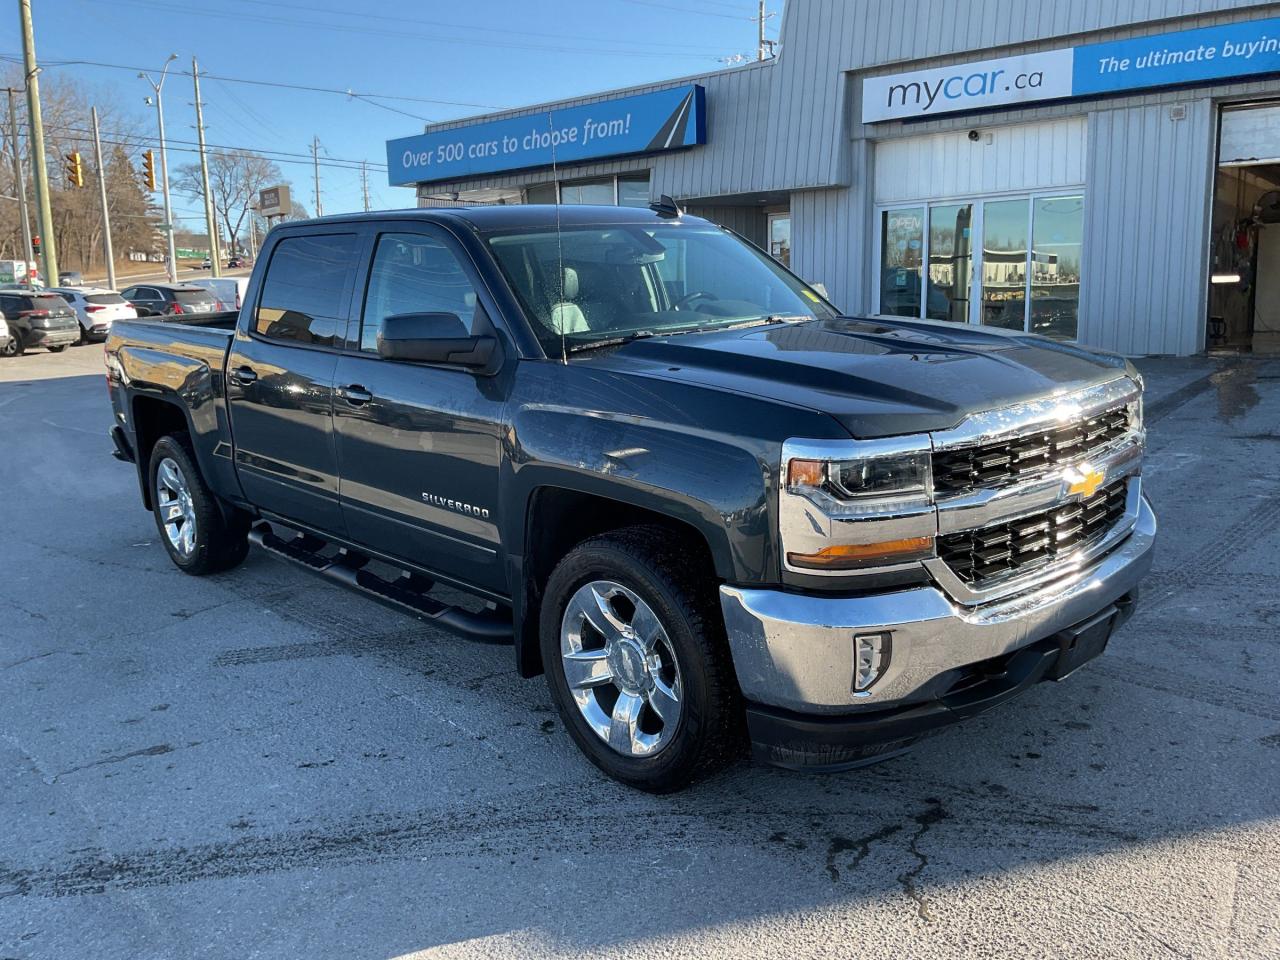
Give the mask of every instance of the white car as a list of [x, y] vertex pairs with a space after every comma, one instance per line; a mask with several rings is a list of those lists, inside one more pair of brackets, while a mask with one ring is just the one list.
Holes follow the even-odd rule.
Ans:
[[79, 287], [66, 287], [51, 291], [63, 297], [75, 312], [81, 328], [81, 342], [106, 341], [112, 323], [116, 320], [133, 319], [137, 317], [137, 310], [119, 293], [105, 288]]
[[0, 356], [8, 355], [8, 349], [11, 339], [10, 331], [3, 314], [0, 314]]
[[220, 305], [218, 309], [224, 311], [234, 311], [240, 309], [247, 289], [249, 277], [224, 277], [222, 278], [205, 278], [193, 279], [186, 282], [190, 286], [196, 286], [209, 290], [217, 299]]

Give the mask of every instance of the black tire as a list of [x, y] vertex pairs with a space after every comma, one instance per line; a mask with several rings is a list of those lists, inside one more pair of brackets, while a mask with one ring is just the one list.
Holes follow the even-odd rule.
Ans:
[[81, 324], [80, 329], [79, 337], [75, 344], [79, 346], [85, 345], [91, 342], [91, 338], [88, 330]]
[[[239, 565], [247, 557], [249, 520], [247, 515], [236, 512], [226, 519], [200, 473], [186, 433], [167, 435], [158, 440], [151, 453], [148, 476], [154, 516], [161, 541], [176, 567], [196, 577], [224, 571]], [[175, 464], [185, 482], [191, 505], [191, 516], [194, 522], [193, 547], [185, 553], [171, 541], [166, 525], [157, 475], [161, 465], [167, 459]]]
[[[612, 778], [646, 792], [663, 793], [678, 790], [742, 755], [744, 715], [716, 597], [716, 586], [709, 574], [691, 559], [691, 551], [669, 531], [654, 527], [633, 527], [589, 539], [568, 552], [548, 578], [540, 618], [541, 653], [549, 687], [564, 725], [587, 758]], [[664, 628], [679, 667], [681, 686], [681, 710], [670, 740], [652, 756], [629, 756], [614, 750], [593, 730], [576, 704], [565, 676], [561, 650], [561, 629], [567, 605], [580, 586], [599, 580], [613, 581], [633, 592], [649, 606]]]
[[45, 348], [50, 352], [55, 353], [60, 353], [66, 350], [68, 345], [66, 344], [59, 344], [57, 345], [49, 345]]
[[10, 331], [11, 338], [9, 343], [0, 352], [0, 356], [9, 357], [21, 356], [25, 351], [25, 347], [21, 331], [11, 326]]

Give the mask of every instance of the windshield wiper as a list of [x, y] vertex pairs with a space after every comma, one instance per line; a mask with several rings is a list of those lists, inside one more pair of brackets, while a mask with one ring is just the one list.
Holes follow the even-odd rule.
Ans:
[[665, 332], [661, 333], [650, 330], [639, 330], [621, 336], [568, 346], [568, 352], [577, 352], [610, 346], [615, 346], [642, 339], [663, 335], [669, 335]]

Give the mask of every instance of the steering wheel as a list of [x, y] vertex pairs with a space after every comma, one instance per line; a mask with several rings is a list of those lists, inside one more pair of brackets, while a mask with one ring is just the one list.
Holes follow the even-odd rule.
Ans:
[[709, 300], [719, 300], [718, 296], [706, 291], [693, 291], [679, 298], [672, 303], [672, 310], [680, 310], [684, 308], [693, 301], [699, 298]]

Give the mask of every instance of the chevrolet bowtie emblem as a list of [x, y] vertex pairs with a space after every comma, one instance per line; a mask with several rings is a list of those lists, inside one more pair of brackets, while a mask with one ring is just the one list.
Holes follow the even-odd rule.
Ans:
[[1067, 484], [1067, 494], [1078, 494], [1086, 498], [1091, 496], [1101, 487], [1106, 477], [1106, 470], [1097, 468], [1086, 463], [1066, 469], [1064, 476]]

